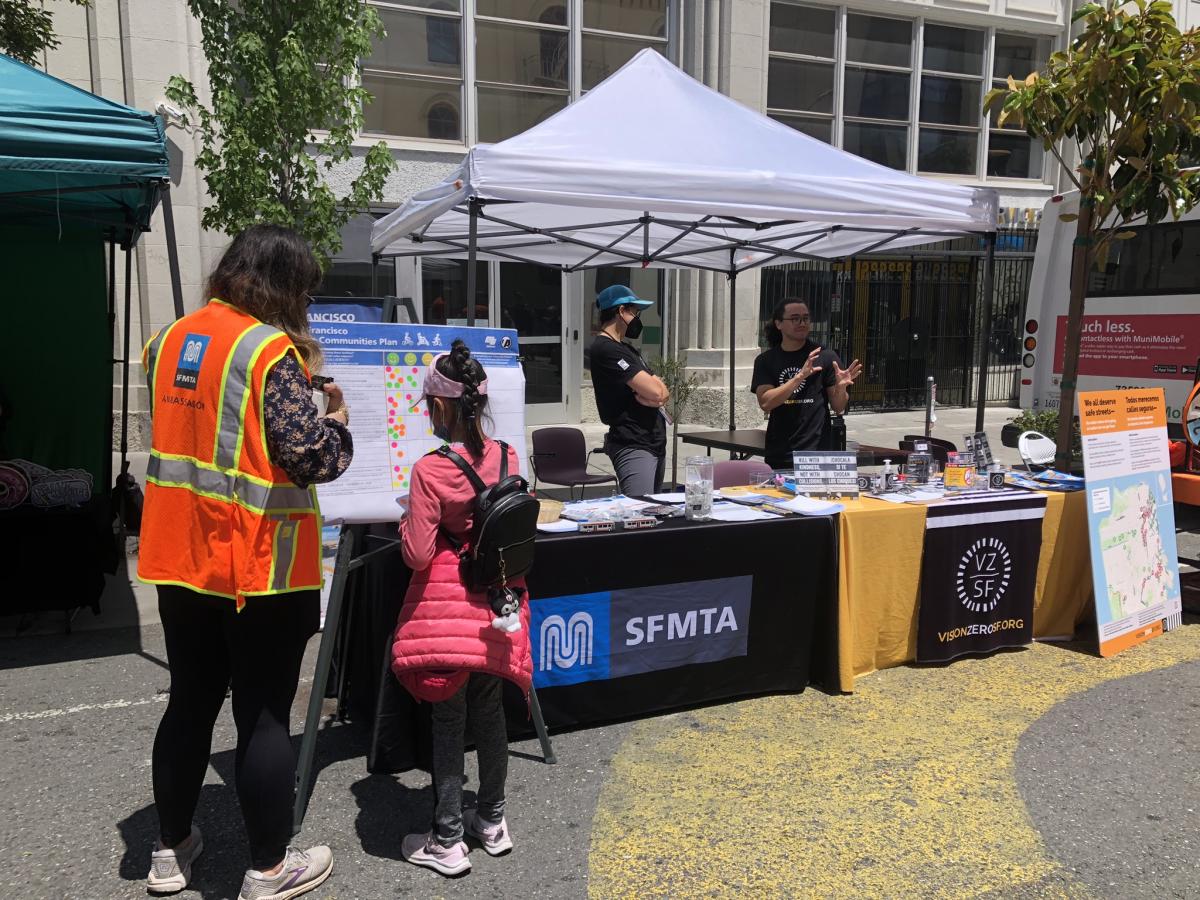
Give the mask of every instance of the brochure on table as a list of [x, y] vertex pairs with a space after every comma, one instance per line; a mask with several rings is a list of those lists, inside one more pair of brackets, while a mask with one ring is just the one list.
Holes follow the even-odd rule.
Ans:
[[454, 339], [462, 338], [488, 374], [488, 408], [492, 436], [512, 445], [520, 458], [521, 474], [526, 475], [523, 378], [516, 330], [404, 324], [312, 323], [312, 333], [321, 343], [325, 358], [324, 374], [334, 377], [351, 409], [355, 454], [349, 469], [336, 481], [317, 487], [321, 510], [327, 522], [365, 522], [398, 521], [405, 510], [401, 501], [408, 495], [411, 466], [423, 455], [443, 443], [431, 433], [427, 405], [420, 399], [426, 366], [438, 353], [447, 352]]
[[1163, 389], [1142, 389], [1078, 393], [1086, 482], [1086, 496], [1095, 599], [1101, 656], [1110, 656], [1153, 637], [1177, 623], [1182, 613]]

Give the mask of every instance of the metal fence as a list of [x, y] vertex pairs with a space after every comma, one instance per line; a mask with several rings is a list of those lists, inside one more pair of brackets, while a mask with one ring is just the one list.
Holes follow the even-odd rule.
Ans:
[[[921, 407], [926, 376], [935, 377], [940, 405], [974, 406], [979, 388], [977, 366], [984, 329], [983, 283], [985, 252], [982, 238], [964, 238], [897, 254], [863, 256], [834, 262], [810, 261], [763, 269], [760, 294], [761, 320], [768, 321], [777, 302], [787, 296], [806, 300], [813, 318], [812, 341], [835, 350], [847, 361], [860, 359], [865, 371], [853, 390], [853, 407], [883, 410]], [[988, 373], [983, 388], [987, 402], [1016, 402], [1019, 386], [1020, 339], [1036, 240], [1036, 229], [1005, 229], [998, 232], [992, 329], [988, 338]]]

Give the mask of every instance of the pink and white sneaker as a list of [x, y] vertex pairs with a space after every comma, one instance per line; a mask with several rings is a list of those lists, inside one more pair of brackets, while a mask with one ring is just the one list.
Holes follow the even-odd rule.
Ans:
[[510, 852], [513, 848], [513, 844], [510, 831], [504, 818], [497, 824], [492, 824], [481, 818], [476, 809], [469, 809], [463, 811], [463, 823], [465, 832], [480, 841], [483, 848], [490, 856], [499, 856]]
[[413, 864], [431, 869], [447, 876], [458, 876], [466, 874], [471, 868], [467, 845], [461, 841], [450, 847], [441, 846], [432, 832], [408, 835], [402, 840], [401, 853], [405, 860]]

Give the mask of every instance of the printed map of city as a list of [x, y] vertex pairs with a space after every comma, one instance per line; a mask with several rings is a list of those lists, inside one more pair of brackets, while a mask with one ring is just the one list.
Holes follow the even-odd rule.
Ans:
[[1176, 553], [1174, 531], [1166, 516], [1171, 508], [1169, 486], [1164, 475], [1158, 474], [1157, 491], [1140, 476], [1117, 479], [1111, 485], [1111, 510], [1098, 521], [1098, 535], [1108, 577], [1106, 587], [1108, 603], [1097, 604], [1101, 625], [1121, 620], [1178, 596], [1179, 587], [1170, 563]]

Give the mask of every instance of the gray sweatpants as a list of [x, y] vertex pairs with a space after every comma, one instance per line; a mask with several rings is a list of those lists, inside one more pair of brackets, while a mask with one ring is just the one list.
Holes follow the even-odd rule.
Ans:
[[508, 758], [508, 741], [502, 701], [502, 680], [497, 676], [472, 672], [466, 685], [448, 700], [432, 704], [432, 762], [435, 803], [434, 827], [437, 841], [448, 848], [463, 839], [462, 800], [465, 759], [464, 746], [468, 721], [478, 757], [479, 781], [477, 796], [477, 812], [481, 819], [490, 824], [498, 823], [504, 817], [505, 793]]
[[651, 451], [643, 448], [608, 445], [606, 451], [612, 461], [622, 495], [634, 497], [660, 492], [662, 485], [665, 468], [665, 455], [658, 455]]

